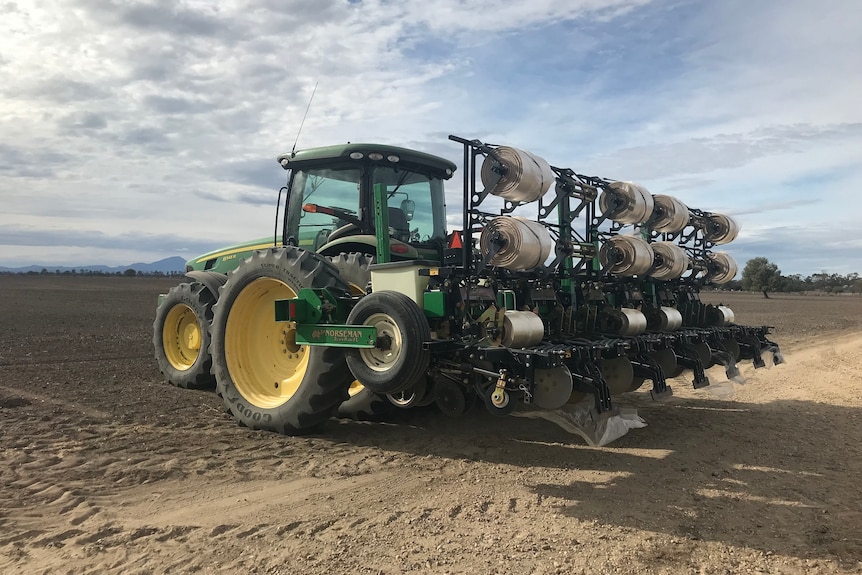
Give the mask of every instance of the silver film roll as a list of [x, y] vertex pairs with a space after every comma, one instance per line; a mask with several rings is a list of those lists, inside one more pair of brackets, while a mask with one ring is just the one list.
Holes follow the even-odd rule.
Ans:
[[498, 160], [507, 168], [498, 181], [494, 182], [499, 173], [494, 171], [498, 166], [497, 162], [490, 156], [486, 156], [481, 167], [481, 179], [484, 186], [491, 194], [501, 197], [506, 200], [526, 203], [537, 200], [547, 192], [556, 178], [547, 161], [538, 156], [526, 151], [509, 147], [501, 146], [494, 150]]
[[689, 214], [688, 207], [678, 199], [673, 196], [658, 194], [653, 196], [654, 202], [654, 214], [655, 218], [651, 226], [654, 231], [664, 233], [674, 233], [682, 230], [689, 224]]
[[660, 280], [669, 280], [678, 279], [688, 269], [689, 263], [689, 258], [684, 249], [672, 242], [657, 242], [650, 244], [655, 256], [655, 265], [649, 275]]
[[[639, 237], [618, 235], [610, 238], [602, 245], [599, 254], [600, 261], [603, 267], [611, 264], [607, 271], [617, 275], [627, 276], [640, 275], [649, 270], [653, 263], [654, 255], [651, 245]], [[613, 255], [614, 261], [610, 262]]]
[[528, 311], [521, 311], [509, 310], [504, 313], [502, 344], [506, 347], [513, 348], [518, 348], [534, 346], [541, 342], [544, 335], [544, 325], [542, 319], [537, 315]]
[[480, 248], [484, 257], [494, 248], [493, 239], [498, 236], [503, 245], [489, 261], [490, 265], [515, 270], [528, 270], [541, 266], [548, 258], [553, 248], [553, 241], [547, 229], [539, 223], [517, 216], [501, 216], [496, 218], [483, 228], [480, 238]]
[[653, 212], [654, 204], [653, 196], [643, 187], [638, 184], [631, 182], [616, 181], [609, 184], [599, 197], [599, 207], [604, 217], [623, 224], [636, 224], [646, 222]]

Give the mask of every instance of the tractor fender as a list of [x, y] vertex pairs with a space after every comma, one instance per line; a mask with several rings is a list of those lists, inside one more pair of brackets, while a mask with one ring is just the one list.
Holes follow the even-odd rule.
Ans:
[[211, 271], [195, 270], [194, 271], [186, 272], [185, 276], [204, 285], [206, 288], [212, 295], [214, 299], [218, 299], [219, 292], [219, 288], [225, 284], [227, 280], [226, 274]]

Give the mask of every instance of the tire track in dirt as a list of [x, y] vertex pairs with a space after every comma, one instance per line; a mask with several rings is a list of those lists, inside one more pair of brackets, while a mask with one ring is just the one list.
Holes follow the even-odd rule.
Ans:
[[[288, 533], [299, 539], [330, 539], [361, 526], [391, 525], [404, 511], [385, 511], [370, 519], [356, 515], [354, 510], [377, 505], [383, 500], [418, 488], [402, 478], [378, 474], [382, 466], [397, 465], [407, 456], [315, 438], [292, 438], [243, 430], [222, 414], [205, 424], [196, 420], [183, 427], [117, 424], [113, 414], [60, 400], [46, 394], [0, 386], [0, 397], [9, 405], [12, 398], [26, 396], [27, 403], [3, 412], [9, 416], [3, 429], [5, 466], [0, 475], [4, 488], [0, 503], [8, 531], [17, 534], [0, 540], [0, 549], [6, 555], [38, 564], [55, 564], [48, 557], [97, 553], [111, 558], [111, 562], [147, 569], [149, 551], [129, 552], [125, 547], [187, 542], [197, 538], [205, 548], [213, 538], [276, 540]], [[183, 500], [187, 479], [202, 476], [204, 487], [193, 492], [201, 499]], [[241, 488], [242, 502], [230, 502], [230, 490], [236, 490], [237, 476], [249, 481]], [[349, 507], [321, 507], [321, 501], [351, 500]], [[290, 509], [283, 514], [302, 519], [282, 521], [272, 509]], [[56, 430], [75, 429], [74, 437], [57, 436]], [[39, 410], [50, 409], [51, 420], [42, 420]], [[238, 515], [235, 525], [224, 524], [224, 518]], [[10, 429], [27, 429], [12, 439]], [[0, 563], [0, 570], [22, 563]], [[45, 517], [57, 518], [47, 529]], [[183, 569], [190, 569], [195, 563], [185, 563]], [[220, 519], [202, 521], [202, 517]]]
[[60, 359], [35, 359], [28, 361], [24, 360], [10, 361], [0, 361], [0, 368], [10, 368], [26, 366], [49, 366], [60, 365], [98, 363], [102, 363], [108, 361], [125, 361], [146, 359], [150, 359], [151, 354], [146, 354], [124, 355], [114, 355], [107, 357], [102, 356], [90, 358]]
[[[433, 471], [436, 485], [461, 472], [455, 461], [439, 462], [403, 453], [316, 438], [289, 438], [242, 430], [223, 417], [207, 427], [169, 428], [150, 425], [121, 426], [104, 413], [82, 414], [78, 406], [33, 394], [34, 404], [50, 404], [55, 413], [53, 422], [35, 422], [25, 409], [13, 410], [29, 428], [26, 439], [9, 445], [16, 454], [2, 480], [16, 491], [11, 501], [0, 495], [5, 510], [24, 507], [39, 510], [33, 514], [17, 514], [9, 529], [25, 534], [14, 540], [3, 540], [0, 548], [14, 547], [32, 563], [43, 564], [51, 553], [66, 555], [98, 553], [126, 566], [147, 569], [150, 542], [208, 546], [214, 537], [276, 541], [288, 534], [305, 545], [310, 540], [336, 542], [354, 533], [357, 528], [392, 533], [406, 520], [424, 522], [449, 516], [448, 505], [380, 505], [426, 491], [432, 479], [406, 480], [396, 472], [384, 475], [379, 469], [399, 469], [408, 463], [412, 469]], [[204, 484], [196, 484], [195, 497], [186, 502], [176, 494], [184, 493], [188, 478], [202, 476]], [[237, 476], [247, 478], [240, 482], [242, 513], [235, 511], [228, 496], [237, 490]], [[54, 431], [57, 425], [77, 429], [76, 439], [59, 439]], [[52, 529], [30, 529], [51, 515], [60, 519]], [[281, 520], [276, 512], [284, 507], [286, 516], [300, 519]], [[78, 478], [72, 482], [66, 475], [72, 469]], [[199, 520], [202, 516], [220, 518], [217, 522]], [[184, 509], [174, 518], [166, 510]], [[226, 524], [223, 517], [238, 517], [236, 521]], [[367, 509], [381, 509], [371, 516], [365, 515]], [[184, 569], [192, 569], [197, 563], [184, 563]]]
[[[0, 366], [0, 573], [337, 573], [464, 572], [573, 573], [699, 573], [754, 572], [830, 574], [859, 571], [862, 546], [859, 510], [862, 501], [850, 478], [859, 475], [860, 414], [858, 393], [858, 332], [787, 347], [788, 366], [746, 371], [751, 383], [736, 390], [736, 401], [726, 401], [679, 381], [675, 398], [656, 404], [641, 394], [627, 398], [650, 423], [607, 448], [593, 449], [544, 422], [494, 418], [481, 411], [459, 421], [424, 412], [396, 415], [391, 423], [333, 422], [322, 437], [284, 437], [237, 428], [214, 394], [175, 389], [163, 383], [149, 353], [156, 284], [121, 281], [115, 291], [57, 290], [28, 307], [26, 296], [0, 302], [11, 329], [0, 332], [0, 356], [15, 366]], [[764, 317], [786, 318], [763, 309]]]

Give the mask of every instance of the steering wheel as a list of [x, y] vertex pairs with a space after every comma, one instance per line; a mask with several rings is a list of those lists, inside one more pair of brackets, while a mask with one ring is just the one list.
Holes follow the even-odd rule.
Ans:
[[328, 235], [326, 239], [327, 243], [337, 239], [358, 233], [365, 233], [374, 234], [374, 229], [352, 214], [340, 208], [326, 206], [322, 206], [315, 204], [303, 204], [302, 211], [310, 213], [321, 213], [329, 215], [349, 223], [338, 228]]
[[302, 211], [310, 213], [321, 213], [332, 216], [350, 223], [354, 225], [361, 231], [368, 233], [373, 233], [373, 229], [358, 218], [344, 209], [333, 207], [322, 206], [311, 203], [302, 205]]

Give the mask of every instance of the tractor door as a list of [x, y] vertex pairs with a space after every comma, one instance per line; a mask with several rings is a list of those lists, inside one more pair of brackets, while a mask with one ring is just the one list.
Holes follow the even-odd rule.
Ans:
[[390, 236], [397, 240], [414, 245], [438, 243], [446, 237], [445, 200], [442, 180], [422, 173], [382, 165], [373, 167], [372, 186], [378, 184], [384, 185], [386, 190]]
[[[337, 169], [329, 168], [298, 170], [294, 173], [290, 189], [287, 212], [287, 237], [294, 237], [299, 247], [312, 251], [316, 251], [325, 244], [339, 237], [361, 233], [360, 228], [351, 220], [360, 218], [360, 191], [361, 171], [358, 166]], [[342, 217], [321, 211], [316, 213], [304, 210], [303, 205], [313, 204], [331, 209]]]

